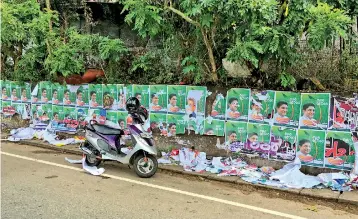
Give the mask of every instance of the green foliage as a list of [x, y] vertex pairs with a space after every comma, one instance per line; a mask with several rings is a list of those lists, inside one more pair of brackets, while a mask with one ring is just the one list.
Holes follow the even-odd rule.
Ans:
[[290, 74], [285, 72], [281, 72], [283, 73], [280, 73], [279, 77], [281, 85], [282, 86], [285, 88], [290, 87], [295, 87], [296, 81], [296, 79]]

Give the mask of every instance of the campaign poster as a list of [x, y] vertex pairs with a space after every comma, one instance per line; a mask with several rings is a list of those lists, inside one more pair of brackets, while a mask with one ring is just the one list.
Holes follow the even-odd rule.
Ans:
[[78, 107], [77, 109], [76, 107], [77, 115], [77, 120], [79, 123], [79, 128], [84, 128], [87, 123], [86, 119], [88, 116], [89, 115], [88, 108], [82, 108]]
[[117, 111], [117, 115], [118, 123], [121, 129], [123, 129], [123, 130], [127, 128], [127, 124], [130, 124], [131, 123], [131, 119], [129, 119], [129, 117], [128, 112], [123, 111], [119, 111], [118, 113]]
[[77, 112], [75, 107], [69, 106], [64, 106], [63, 110], [64, 114], [64, 120], [77, 120]]
[[78, 87], [79, 86], [67, 85], [65, 88], [63, 96], [63, 105], [66, 106], [75, 106], [76, 104], [76, 94]]
[[117, 99], [116, 105], [116, 109], [122, 111], [126, 111], [126, 101], [130, 96], [131, 98], [132, 92], [132, 87], [130, 86], [126, 86], [123, 84], [118, 84], [117, 87], [117, 96], [116, 101]]
[[346, 131], [353, 131], [357, 129], [358, 127], [358, 101], [354, 98], [347, 98], [335, 96], [331, 98], [331, 106], [330, 117], [329, 130]]
[[298, 141], [296, 151], [296, 156], [300, 159], [302, 164], [310, 166], [324, 167], [324, 155], [326, 140], [326, 131], [322, 130], [299, 129], [298, 132]]
[[149, 93], [149, 85], [133, 85], [133, 93], [134, 97], [135, 97], [139, 100], [141, 105], [145, 107], [147, 109], [149, 109], [149, 98], [150, 100]]
[[274, 105], [275, 109], [275, 113], [273, 117], [273, 124], [276, 125], [294, 127], [298, 127], [301, 107], [301, 94], [293, 92], [281, 91], [276, 91], [275, 94], [275, 103]]
[[20, 86], [20, 101], [24, 103], [30, 103], [31, 101], [31, 84], [29, 83], [22, 83]]
[[230, 151], [235, 152], [241, 151], [244, 148], [247, 137], [247, 122], [235, 121], [227, 121], [225, 125], [226, 125], [225, 130], [225, 143]]
[[176, 132], [176, 134], [185, 134], [185, 130], [187, 125], [187, 122], [185, 120], [184, 115], [176, 114], [167, 114], [167, 122], [169, 127], [174, 128], [171, 126], [175, 126]]
[[91, 107], [88, 111], [88, 116], [89, 116], [91, 120], [96, 120], [98, 123], [100, 119], [100, 113], [101, 113], [100, 111], [102, 110], [98, 109], [91, 109]]
[[31, 115], [33, 119], [34, 120], [38, 120], [42, 122], [49, 122], [52, 117], [52, 104], [32, 104], [31, 107]]
[[185, 114], [186, 93], [186, 86], [178, 85], [168, 85], [167, 89], [168, 91], [168, 101], [167, 110], [169, 114]]
[[206, 135], [223, 136], [225, 135], [225, 121], [223, 120], [214, 119], [210, 119], [206, 118], [204, 126], [204, 134]]
[[52, 105], [52, 107], [53, 119], [57, 122], [63, 121], [65, 116], [64, 113], [64, 107], [61, 105]]
[[204, 133], [204, 127], [205, 117], [203, 116], [198, 116], [194, 118], [193, 117], [191, 118], [189, 117], [188, 119], [188, 115], [184, 115], [186, 116], [184, 117], [187, 122], [187, 128], [189, 131], [190, 129], [189, 134], [191, 130], [192, 131], [194, 131], [196, 135], [197, 134], [203, 135]]
[[276, 152], [276, 151], [271, 149], [270, 141], [271, 139], [271, 126], [267, 124], [249, 123], [248, 122], [247, 129], [248, 134], [247, 136], [247, 140], [245, 146], [245, 150], [240, 151], [244, 153], [254, 154], [258, 154], [262, 157], [267, 159], [269, 155], [277, 153]]
[[248, 112], [250, 101], [250, 89], [238, 88], [233, 88], [227, 91], [226, 104], [227, 109], [226, 110], [226, 120], [243, 121], [248, 121]]
[[355, 159], [354, 157], [356, 153], [354, 149], [354, 144], [351, 132], [333, 131], [328, 131], [326, 139], [325, 156], [325, 167], [337, 169], [347, 170], [351, 170], [353, 168]]
[[222, 95], [224, 94], [218, 93], [212, 105], [211, 111], [209, 115], [215, 119], [225, 120], [226, 104], [226, 98]]
[[[64, 86], [58, 83], [54, 83], [53, 85], [52, 83], [52, 104], [58, 105], [62, 105], [64, 102], [65, 101], [70, 101], [70, 97], [69, 90], [67, 92], [67, 87]], [[66, 89], [66, 100], [64, 97], [64, 92]]]
[[38, 85], [37, 100], [37, 102], [42, 103], [51, 103], [52, 99], [51, 95], [52, 93], [52, 86], [51, 82], [46, 81], [42, 81], [38, 83], [39, 87]]
[[176, 134], [176, 126], [171, 125], [170, 129], [167, 122], [166, 114], [158, 113], [150, 113], [150, 129], [155, 132], [160, 132], [162, 136], [163, 135], [169, 137], [174, 137]]
[[249, 121], [253, 123], [264, 123], [268, 124], [271, 123], [273, 115], [274, 109], [275, 91], [267, 90], [263, 91], [251, 91], [250, 103], [249, 107]]
[[205, 116], [206, 96], [207, 88], [203, 86], [187, 86], [186, 89], [186, 113], [189, 117], [190, 119], [194, 119], [198, 116]]
[[149, 108], [151, 112], [154, 112], [167, 113], [167, 104], [168, 100], [167, 89], [167, 85], [150, 85], [150, 101]]
[[108, 110], [106, 116], [106, 120], [108, 120], [116, 124], [118, 124], [118, 116], [117, 111]]
[[299, 128], [311, 129], [326, 130], [328, 127], [329, 114], [330, 106], [330, 93], [301, 93], [301, 113], [299, 121]]
[[12, 102], [12, 104], [11, 104], [14, 108], [16, 113], [20, 115], [21, 116], [22, 116], [26, 109], [25, 108], [25, 103], [17, 102]]
[[102, 84], [89, 84], [89, 104], [90, 108], [102, 108], [103, 106], [103, 89]]
[[11, 94], [11, 101], [14, 102], [21, 102], [21, 84], [18, 82], [11, 81], [10, 83], [11, 85], [11, 90], [10, 88]]
[[87, 84], [79, 86], [76, 92], [76, 106], [79, 107], [88, 107], [89, 105], [89, 86]]
[[271, 151], [274, 152], [270, 154], [270, 159], [278, 160], [283, 161], [292, 161], [294, 160], [296, 156], [297, 134], [297, 129], [295, 128], [286, 127], [282, 126], [272, 126], [271, 129]]
[[1, 109], [4, 117], [12, 117], [16, 112], [15, 108], [12, 106], [11, 105], [11, 101], [3, 100], [2, 103], [2, 107]]
[[42, 104], [42, 108], [44, 112], [42, 116], [44, 117], [44, 120], [48, 120], [46, 119], [51, 120], [53, 118], [52, 105], [53, 104], [48, 103], [46, 104]]
[[2, 92], [2, 96], [1, 96], [3, 101], [11, 101], [11, 82], [6, 80], [3, 80], [1, 86]]
[[117, 102], [118, 95], [117, 90], [117, 84], [104, 84], [103, 87], [103, 105], [104, 109], [115, 110], [117, 110], [118, 105]]

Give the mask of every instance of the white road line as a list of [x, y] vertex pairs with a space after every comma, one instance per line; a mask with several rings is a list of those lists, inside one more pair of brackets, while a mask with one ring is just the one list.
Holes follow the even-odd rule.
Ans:
[[[287, 218], [294, 219], [305, 219], [305, 218], [280, 212], [266, 209], [249, 205], [243, 204], [236, 202], [226, 200], [208, 196], [198, 194], [181, 190], [171, 188], [157, 185], [143, 182], [130, 179], [116, 176], [108, 174], [101, 174], [103, 176], [135, 184], [153, 188], [180, 194], [212, 201], [220, 203], [248, 209], [264, 213]], [[24, 156], [9, 153], [1, 151], [1, 154], [13, 157], [22, 159], [36, 162], [54, 166], [77, 171], [84, 171], [83, 169], [69, 166], [55, 163], [47, 161], [36, 159]]]

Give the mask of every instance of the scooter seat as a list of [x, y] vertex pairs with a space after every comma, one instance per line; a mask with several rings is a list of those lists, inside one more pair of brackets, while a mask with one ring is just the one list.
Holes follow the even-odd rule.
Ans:
[[106, 135], [123, 135], [124, 133], [124, 131], [120, 129], [118, 129], [104, 125], [101, 125], [95, 124], [93, 125], [92, 125], [96, 132]]

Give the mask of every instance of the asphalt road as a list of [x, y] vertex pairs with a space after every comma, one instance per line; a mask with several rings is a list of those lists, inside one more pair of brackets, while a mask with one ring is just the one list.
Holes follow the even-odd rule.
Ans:
[[82, 218], [154, 218], [158, 219], [163, 218], [206, 218], [226, 218], [298, 218], [358, 218], [357, 215], [319, 205], [313, 207], [302, 203], [263, 195], [259, 193], [243, 191], [218, 183], [189, 179], [158, 172], [152, 179], [140, 179], [127, 166], [111, 163], [105, 163], [105, 176], [93, 176], [81, 171], [81, 164], [69, 164], [64, 158], [78, 159], [82, 158], [74, 155], [58, 154], [58, 152], [34, 147], [1, 142], [1, 164], [2, 168], [1, 179], [1, 219], [54, 218], [58, 219], [65, 218], [77, 219]]

